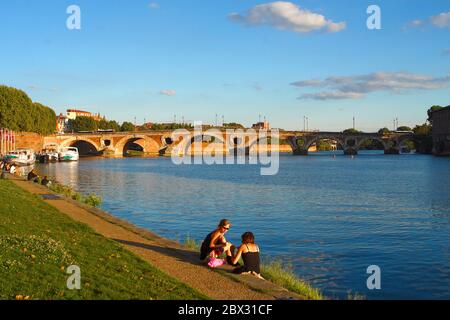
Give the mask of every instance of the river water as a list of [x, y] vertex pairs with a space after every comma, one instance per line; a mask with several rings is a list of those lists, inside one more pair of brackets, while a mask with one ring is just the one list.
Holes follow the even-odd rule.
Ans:
[[[82, 160], [77, 163], [58, 163], [38, 166], [38, 170], [86, 194], [94, 192], [104, 198], [103, 209], [120, 218], [169, 238], [182, 241], [189, 237], [200, 240], [215, 227], [221, 218], [231, 219], [232, 227], [227, 236], [229, 241], [239, 244], [242, 232], [252, 231], [255, 235], [264, 259], [280, 259], [300, 276], [319, 288], [329, 297], [345, 299], [349, 291], [363, 295], [368, 299], [450, 299], [450, 159], [415, 154], [395, 156], [366, 152], [353, 158], [341, 155], [333, 157], [328, 153], [319, 153], [304, 157], [281, 155], [279, 174], [272, 176], [260, 176], [260, 167], [253, 165], [174, 165], [169, 158], [135, 158]], [[371, 265], [378, 265], [381, 271], [381, 290], [368, 290], [366, 283], [368, 276], [367, 267]]]

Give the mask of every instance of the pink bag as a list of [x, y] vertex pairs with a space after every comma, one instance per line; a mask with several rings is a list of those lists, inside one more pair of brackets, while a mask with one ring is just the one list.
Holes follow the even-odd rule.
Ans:
[[227, 262], [223, 259], [222, 259], [211, 257], [208, 262], [208, 266], [212, 268], [218, 267], [223, 265]]

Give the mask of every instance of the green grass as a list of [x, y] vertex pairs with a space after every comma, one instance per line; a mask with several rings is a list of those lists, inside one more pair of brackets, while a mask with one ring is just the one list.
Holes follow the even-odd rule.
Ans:
[[184, 241], [183, 245], [190, 250], [195, 251], [199, 251], [201, 246], [201, 243], [196, 241], [196, 240], [192, 238], [188, 235]]
[[70, 187], [56, 182], [53, 182], [47, 187], [51, 190], [56, 193], [60, 194], [77, 201], [80, 202], [84, 203], [93, 207], [99, 207], [102, 203], [103, 201], [101, 197], [94, 194], [90, 194], [86, 196], [84, 196], [80, 193], [75, 191], [74, 189]]
[[[90, 227], [74, 221], [36, 196], [22, 190], [9, 181], [0, 180], [0, 299], [15, 299], [19, 296], [28, 296], [32, 299], [207, 299], [202, 294], [165, 274], [139, 258], [116, 243], [94, 232]], [[81, 290], [69, 290], [66, 285], [69, 276], [65, 271], [69, 265], [78, 265], [81, 269]]]
[[366, 297], [363, 295], [356, 292], [348, 291], [347, 294], [347, 300], [366, 300]]
[[304, 297], [309, 300], [323, 300], [325, 296], [323, 296], [318, 289], [312, 287], [306, 282], [297, 277], [289, 266], [284, 266], [281, 261], [272, 261], [272, 262], [261, 264], [261, 275], [266, 279], [271, 281], [276, 284], [300, 295]]

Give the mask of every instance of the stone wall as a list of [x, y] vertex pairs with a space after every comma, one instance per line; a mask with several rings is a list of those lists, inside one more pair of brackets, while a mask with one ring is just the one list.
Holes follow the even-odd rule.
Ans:
[[16, 140], [15, 139], [16, 143], [15, 145], [16, 149], [31, 149], [37, 152], [41, 150], [42, 150], [44, 143], [44, 137], [36, 133], [22, 132], [16, 132], [15, 134]]

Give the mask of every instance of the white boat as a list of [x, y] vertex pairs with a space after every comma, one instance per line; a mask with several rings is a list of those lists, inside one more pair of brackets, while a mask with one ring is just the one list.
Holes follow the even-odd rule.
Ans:
[[19, 149], [17, 150], [13, 150], [6, 154], [5, 160], [18, 166], [25, 166], [32, 165], [34, 164], [36, 159], [34, 151], [29, 149]]
[[45, 145], [43, 150], [37, 155], [39, 162], [44, 163], [53, 162], [57, 162], [59, 159], [58, 146], [55, 144], [48, 144], [46, 145]]
[[59, 153], [55, 150], [50, 150], [46, 152], [46, 158], [48, 162], [55, 162], [59, 160]]
[[62, 161], [78, 161], [79, 159], [79, 155], [78, 148], [74, 147], [64, 147], [66, 148], [62, 148], [59, 152], [59, 160]]

